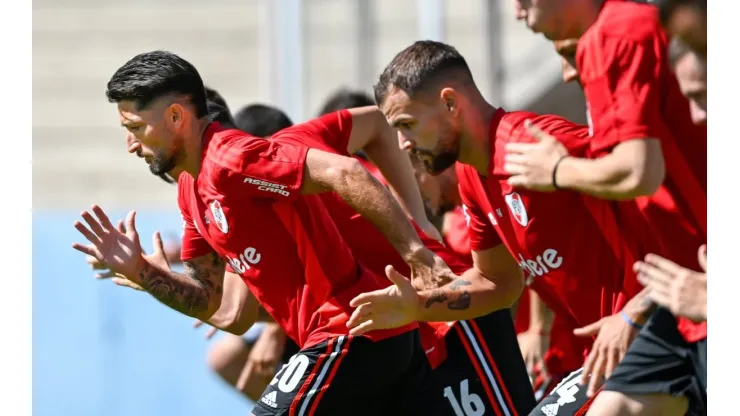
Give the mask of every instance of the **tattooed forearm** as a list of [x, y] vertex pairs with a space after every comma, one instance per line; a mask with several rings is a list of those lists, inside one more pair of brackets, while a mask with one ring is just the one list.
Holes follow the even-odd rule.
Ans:
[[[455, 300], [453, 300], [448, 303], [448, 308], [452, 310], [464, 310], [469, 308], [471, 304], [471, 298], [469, 292], [466, 290], [462, 290], [460, 296]], [[451, 289], [457, 291], [461, 287], [472, 285], [470, 281], [459, 279], [451, 284]]]
[[[457, 291], [462, 287], [472, 285], [468, 280], [458, 279], [453, 282], [446, 291], [440, 289], [432, 291], [431, 295], [425, 303], [425, 308], [428, 309], [435, 303], [442, 303], [447, 302], [450, 298], [447, 292], [452, 291]], [[447, 304], [448, 309], [455, 310], [464, 310], [469, 308], [471, 303], [470, 293], [466, 290], [462, 290], [459, 296], [455, 299], [450, 300]]]
[[180, 274], [168, 271], [164, 271], [146, 263], [140, 274], [141, 286], [157, 299], [169, 307], [189, 316], [205, 320], [219, 307], [223, 282], [224, 264], [214, 253], [189, 261], [185, 263], [185, 274]]
[[428, 309], [435, 303], [442, 303], [446, 301], [447, 297], [445, 293], [441, 290], [434, 290], [429, 298], [425, 303], [425, 308]]

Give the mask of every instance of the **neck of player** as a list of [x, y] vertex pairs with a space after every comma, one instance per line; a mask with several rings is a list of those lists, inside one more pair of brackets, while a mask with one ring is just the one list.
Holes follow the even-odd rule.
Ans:
[[463, 121], [460, 140], [460, 150], [458, 158], [459, 162], [473, 166], [481, 175], [487, 175], [490, 157], [489, 138], [489, 129], [493, 116], [497, 109], [482, 99], [477, 102], [471, 103], [471, 110]]
[[178, 168], [189, 173], [195, 178], [198, 174], [200, 169], [201, 161], [204, 149], [203, 147], [205, 140], [205, 132], [211, 122], [208, 116], [195, 121], [187, 131], [183, 141], [184, 149], [182, 161], [178, 164]]

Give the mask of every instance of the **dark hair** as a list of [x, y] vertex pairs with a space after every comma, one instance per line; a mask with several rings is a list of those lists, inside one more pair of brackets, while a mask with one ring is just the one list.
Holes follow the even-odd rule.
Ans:
[[226, 109], [230, 113], [231, 111], [224, 98], [218, 91], [207, 86], [204, 87], [207, 101], [213, 102]]
[[244, 107], [237, 112], [234, 117], [236, 126], [238, 129], [257, 137], [268, 137], [285, 128], [292, 126], [294, 124], [285, 113], [276, 107], [262, 104], [252, 104]]
[[686, 6], [691, 7], [702, 13], [706, 16], [706, 0], [652, 0], [651, 3], [655, 5], [658, 9], [659, 16], [661, 23], [665, 25], [671, 18], [676, 9], [682, 6]]
[[382, 105], [391, 87], [398, 88], [413, 97], [433, 83], [443, 77], [448, 76], [451, 71], [460, 71], [468, 80], [472, 81], [472, 74], [463, 56], [452, 46], [437, 41], [417, 41], [396, 55], [386, 67], [380, 76], [378, 82], [374, 87], [375, 100], [378, 105]]
[[319, 116], [345, 109], [355, 108], [375, 105], [374, 100], [369, 95], [362, 91], [349, 89], [344, 86], [330, 95], [326, 100], [321, 108]]
[[229, 109], [215, 102], [208, 100], [207, 103], [208, 115], [211, 120], [215, 122], [219, 122], [223, 127], [230, 128], [236, 128], [236, 124], [229, 111]]
[[172, 53], [164, 51], [154, 51], [137, 55], [126, 63], [116, 71], [107, 84], [106, 96], [110, 102], [131, 101], [135, 102], [138, 109], [144, 109], [157, 99], [168, 94], [180, 94], [187, 95], [195, 109], [196, 116], [200, 118], [207, 116], [206, 94], [202, 79], [194, 66], [185, 60]]

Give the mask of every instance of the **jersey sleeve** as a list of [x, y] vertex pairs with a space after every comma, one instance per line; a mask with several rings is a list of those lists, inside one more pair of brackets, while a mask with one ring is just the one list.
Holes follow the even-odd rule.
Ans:
[[554, 137], [565, 146], [571, 156], [580, 157], [587, 157], [589, 153], [591, 142], [588, 130], [588, 126], [576, 124], [558, 116], [550, 115], [539, 115], [530, 119], [533, 125], [537, 127], [546, 133]]
[[206, 240], [198, 231], [194, 223], [187, 204], [186, 199], [183, 194], [182, 186], [178, 184], [178, 205], [180, 210], [182, 221], [181, 248], [181, 252], [180, 256], [182, 261], [190, 260], [213, 252], [213, 250]]
[[236, 139], [224, 141], [216, 154], [208, 155], [218, 167], [215, 171], [214, 182], [228, 191], [240, 194], [246, 197], [268, 199], [292, 201], [299, 197], [303, 182], [306, 157], [309, 147], [300, 143], [295, 142], [283, 141], [276, 137], [269, 140], [250, 136], [240, 136]]
[[489, 249], [501, 244], [501, 240], [497, 233], [485, 215], [475, 197], [475, 193], [472, 182], [465, 170], [466, 168], [459, 163], [456, 168], [459, 184], [458, 186], [462, 202], [463, 213], [467, 226], [471, 251], [481, 251]]
[[593, 138], [592, 149], [598, 152], [609, 151], [622, 142], [631, 140], [651, 137], [660, 139], [663, 128], [660, 113], [662, 63], [665, 59], [662, 52], [647, 40], [637, 41], [622, 39], [615, 36], [603, 36], [585, 46], [591, 51], [589, 56], [581, 56], [580, 71], [591, 75], [584, 77], [584, 93], [586, 97]]
[[282, 131], [272, 137], [275, 138], [302, 143], [309, 147], [331, 152], [346, 156], [350, 156], [347, 151], [352, 128], [352, 114], [347, 110], [341, 110], [336, 112], [330, 113], [304, 123], [298, 124]]

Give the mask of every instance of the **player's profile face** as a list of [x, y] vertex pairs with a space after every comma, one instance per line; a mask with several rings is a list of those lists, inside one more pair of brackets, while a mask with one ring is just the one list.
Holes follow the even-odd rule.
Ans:
[[136, 103], [128, 101], [120, 101], [118, 106], [121, 125], [126, 128], [126, 133], [127, 150], [145, 160], [152, 174], [159, 176], [172, 171], [176, 165], [176, 153], [173, 145], [172, 134], [167, 130], [161, 106], [153, 105], [145, 109], [137, 109]]
[[443, 102], [435, 99], [422, 100], [418, 99], [411, 100], [405, 92], [396, 89], [389, 94], [381, 108], [392, 126], [398, 129], [399, 141], [414, 154], [418, 161], [430, 175], [438, 175], [454, 164], [458, 157], [460, 133], [455, 127]]
[[516, 18], [525, 22], [528, 28], [535, 33], [540, 33], [550, 40], [564, 39], [566, 36], [562, 33], [564, 28], [561, 23], [564, 12], [564, 7], [569, 0], [514, 0], [515, 12]]
[[706, 65], [704, 61], [694, 52], [688, 52], [676, 62], [674, 70], [682, 93], [689, 99], [692, 119], [695, 124], [704, 125], [707, 120], [707, 88]]

